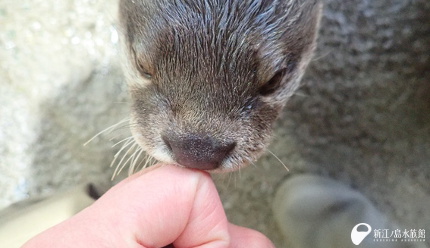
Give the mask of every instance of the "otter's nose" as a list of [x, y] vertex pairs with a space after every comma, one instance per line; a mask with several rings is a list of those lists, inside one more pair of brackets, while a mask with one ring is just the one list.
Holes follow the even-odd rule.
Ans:
[[176, 162], [188, 168], [191, 168], [205, 170], [212, 170], [218, 168], [229, 154], [234, 148], [236, 144], [235, 142], [226, 142], [228, 143], [221, 142], [213, 138], [206, 136], [192, 135], [188, 135], [184, 137], [176, 137], [173, 135], [163, 135], [162, 138], [166, 145], [171, 151]]

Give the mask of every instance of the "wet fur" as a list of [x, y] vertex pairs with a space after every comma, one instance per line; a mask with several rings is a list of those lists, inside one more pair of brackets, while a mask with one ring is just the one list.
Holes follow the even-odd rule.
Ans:
[[[217, 171], [228, 171], [235, 170], [257, 159], [269, 143], [272, 125], [285, 103], [297, 88], [314, 50], [318, 27], [321, 5], [318, 0], [285, 0], [281, 1], [253, 0], [236, 1], [224, 0], [120, 0], [120, 19], [123, 36], [123, 50], [125, 70], [132, 100], [131, 121], [134, 138], [149, 154], [161, 161], [175, 163], [172, 155], [161, 136], [170, 135], [177, 137], [186, 137], [193, 133], [212, 137], [222, 143], [235, 142], [236, 146]], [[260, 94], [269, 80], [280, 74], [279, 85], [269, 94]]]

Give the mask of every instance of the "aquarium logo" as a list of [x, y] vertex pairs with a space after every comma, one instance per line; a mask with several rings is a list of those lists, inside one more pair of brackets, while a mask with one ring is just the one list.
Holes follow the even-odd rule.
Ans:
[[[404, 230], [397, 229], [393, 230], [389, 229], [382, 229], [375, 228], [373, 231], [373, 241], [376, 242], [426, 242], [425, 235], [425, 229], [402, 229]], [[351, 239], [353, 244], [357, 245], [361, 244], [366, 237], [372, 232], [372, 228], [369, 224], [365, 223], [359, 223], [352, 229], [351, 234]]]
[[[351, 239], [353, 243], [353, 244], [358, 245], [369, 235], [372, 230], [371, 226], [369, 224], [365, 223], [360, 223], [355, 226], [354, 227], [351, 232]], [[359, 231], [358, 228], [362, 226], [364, 226], [368, 229], [365, 231]]]

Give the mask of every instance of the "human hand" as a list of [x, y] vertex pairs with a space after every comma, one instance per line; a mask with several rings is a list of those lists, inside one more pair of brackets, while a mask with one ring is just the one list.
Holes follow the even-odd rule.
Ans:
[[119, 248], [123, 247], [156, 248], [165, 247], [171, 244], [176, 248], [216, 248], [226, 247], [233, 248], [269, 248], [274, 246], [265, 236], [256, 231], [234, 225], [228, 222], [217, 191], [209, 174], [205, 172], [181, 168], [169, 165], [158, 165], [131, 176], [112, 188], [92, 205], [66, 221], [40, 234], [25, 244], [22, 248], [69, 247], [80, 248], [89, 247], [103, 248], [112, 247]]

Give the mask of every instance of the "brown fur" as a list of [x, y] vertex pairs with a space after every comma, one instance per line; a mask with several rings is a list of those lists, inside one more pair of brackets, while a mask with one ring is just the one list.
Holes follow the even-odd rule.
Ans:
[[196, 161], [204, 161], [218, 153], [214, 149], [227, 149], [220, 164], [202, 168], [215, 171], [229, 171], [237, 169], [257, 159], [268, 144], [272, 125], [287, 100], [295, 91], [314, 50], [318, 27], [321, 5], [318, 0], [160, 0], [120, 0], [120, 19], [122, 28], [126, 69], [132, 100], [132, 131], [137, 142], [150, 154], [161, 161], [181, 164], [172, 144], [179, 145], [186, 159], [192, 157]]

